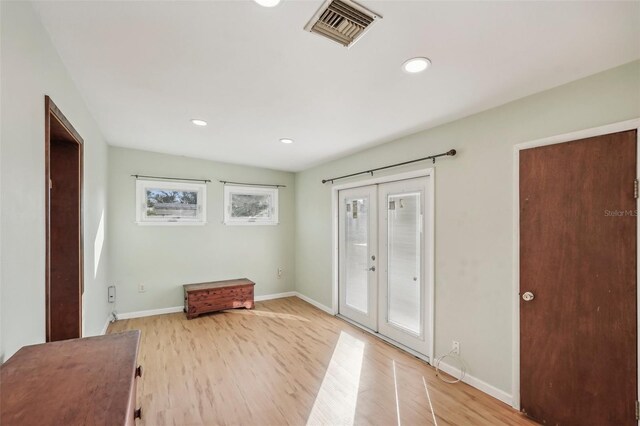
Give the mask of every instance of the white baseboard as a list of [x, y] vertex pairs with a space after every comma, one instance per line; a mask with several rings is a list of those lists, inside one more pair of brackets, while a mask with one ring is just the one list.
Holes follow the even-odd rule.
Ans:
[[118, 319], [130, 319], [150, 316], [166, 314], [181, 312], [184, 310], [184, 306], [174, 306], [176, 307], [163, 308], [150, 310], [140, 311], [125, 313], [118, 313]]
[[[158, 315], [174, 313], [183, 312], [185, 306], [174, 306], [176, 307], [163, 308], [150, 310], [130, 312], [126, 313], [122, 313], [118, 314], [118, 319], [130, 319]], [[288, 297], [297, 296], [296, 292], [285, 292], [281, 293], [257, 296], [255, 298], [256, 302]]]
[[[323, 311], [331, 315], [335, 315], [332, 309], [298, 292], [293, 291], [291, 292], [286, 292], [266, 295], [256, 296], [255, 299], [256, 302], [282, 298], [291, 297], [297, 297], [309, 303]], [[173, 313], [182, 312], [184, 307], [182, 306], [178, 306], [174, 307], [164, 308], [150, 310], [130, 312], [128, 313], [122, 313], [118, 314], [118, 319], [128, 319], [159, 315]]]
[[[332, 309], [298, 292], [293, 291], [291, 292], [286, 292], [266, 295], [256, 296], [255, 299], [256, 302], [282, 298], [291, 297], [297, 297], [325, 312], [331, 315], [335, 315]], [[164, 308], [124, 313], [118, 313], [118, 319], [130, 319], [158, 315], [183, 312], [184, 306], [176, 306], [174, 307]], [[109, 323], [107, 320], [104, 331], [105, 333]]]
[[335, 315], [335, 312], [330, 308], [298, 292], [295, 292], [295, 296], [314, 306], [323, 311], [331, 315]]
[[[462, 381], [467, 384], [493, 397], [510, 406], [512, 405], [512, 395], [489, 384], [467, 373]], [[440, 370], [456, 378], [460, 377], [461, 373], [459, 368], [441, 362], [439, 365]]]
[[256, 302], [269, 300], [283, 298], [296, 296], [296, 292], [292, 291], [288, 292], [286, 292], [273, 294], [257, 296], [253, 297]]

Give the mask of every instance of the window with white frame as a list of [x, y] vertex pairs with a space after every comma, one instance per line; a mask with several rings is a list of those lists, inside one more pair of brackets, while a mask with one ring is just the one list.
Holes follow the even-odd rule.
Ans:
[[247, 186], [225, 185], [224, 190], [224, 223], [230, 225], [275, 225], [279, 223], [278, 218], [278, 187], [261, 187]]
[[166, 225], [183, 224], [206, 224], [206, 183], [185, 183], [177, 181], [147, 180], [138, 179], [136, 185], [136, 220], [138, 224]]

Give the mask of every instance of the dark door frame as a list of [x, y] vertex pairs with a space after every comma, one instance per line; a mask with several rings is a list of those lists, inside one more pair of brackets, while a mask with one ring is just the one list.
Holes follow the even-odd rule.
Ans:
[[52, 120], [56, 120], [68, 133], [72, 140], [78, 145], [79, 161], [78, 167], [79, 183], [79, 227], [79, 279], [80, 283], [79, 290], [79, 330], [78, 335], [82, 337], [82, 297], [84, 290], [84, 274], [83, 213], [84, 209], [83, 202], [83, 146], [84, 142], [82, 138], [69, 121], [51, 99], [49, 96], [45, 95], [45, 231], [46, 249], [45, 290], [46, 316], [46, 342], [51, 341], [50, 304], [51, 276], [50, 210], [51, 202], [50, 192], [51, 184], [51, 166], [50, 162], [51, 142], [51, 126]]
[[[636, 163], [636, 176], [640, 178], [640, 117], [638, 118], [574, 132], [531, 141], [515, 145], [513, 149], [513, 211], [512, 215], [513, 221], [513, 256], [512, 311], [513, 315], [512, 342], [512, 390], [511, 401], [500, 398], [507, 403], [511, 402], [512, 407], [519, 411], [520, 407], [520, 279], [520, 212], [519, 175], [520, 151], [531, 148], [569, 142], [592, 137], [631, 130], [637, 130], [638, 148]], [[638, 317], [637, 322], [638, 331], [640, 332], [640, 267], [637, 274], [636, 283], [638, 289], [637, 294]], [[640, 337], [637, 343], [638, 365], [638, 397], [640, 397]], [[640, 244], [640, 214], [637, 218], [638, 226], [638, 244]], [[640, 212], [640, 199], [636, 199], [636, 209]], [[637, 250], [637, 261], [640, 266], [640, 250]], [[629, 182], [631, 192], [633, 189], [633, 182]]]

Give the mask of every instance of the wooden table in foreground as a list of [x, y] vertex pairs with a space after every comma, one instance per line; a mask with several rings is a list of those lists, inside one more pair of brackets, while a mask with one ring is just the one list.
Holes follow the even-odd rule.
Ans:
[[0, 422], [3, 426], [26, 425], [135, 425], [135, 417], [141, 417], [141, 410], [136, 408], [136, 378], [142, 374], [141, 367], [137, 367], [137, 357], [140, 340], [140, 330], [135, 330], [116, 334], [48, 343], [23, 347], [0, 367]]
[[235, 308], [241, 308], [254, 309], [254, 287], [255, 283], [245, 278], [237, 279], [184, 285], [184, 301], [185, 305], [184, 310], [188, 319], [192, 319], [201, 314]]

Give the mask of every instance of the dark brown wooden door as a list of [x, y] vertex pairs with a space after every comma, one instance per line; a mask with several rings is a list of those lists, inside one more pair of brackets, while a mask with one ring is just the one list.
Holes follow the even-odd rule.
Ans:
[[[613, 426], [636, 425], [635, 404], [637, 397], [637, 222], [633, 183], [636, 177], [636, 130], [520, 151], [520, 354], [521, 410], [532, 418], [547, 425]], [[521, 297], [527, 291], [535, 296], [527, 302]]]
[[83, 141], [69, 122], [51, 100], [46, 96], [45, 101], [46, 120], [45, 147], [45, 183], [48, 188], [45, 201], [46, 215], [46, 341], [56, 341], [82, 337], [83, 250], [82, 237], [82, 209]]

